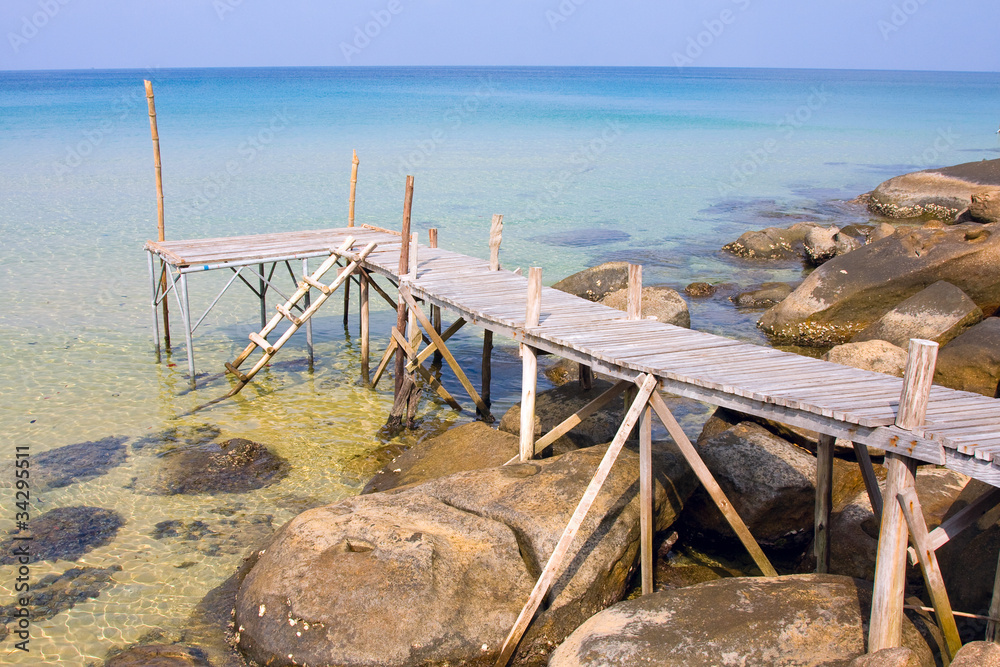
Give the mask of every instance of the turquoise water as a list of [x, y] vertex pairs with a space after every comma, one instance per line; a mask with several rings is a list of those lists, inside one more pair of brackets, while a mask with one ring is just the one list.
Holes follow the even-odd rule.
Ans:
[[[183, 344], [158, 365], [152, 351], [144, 241], [157, 233], [152, 157], [142, 78], [154, 80], [162, 151], [167, 238], [222, 236], [342, 225], [346, 222], [351, 150], [360, 156], [357, 222], [399, 227], [405, 174], [415, 175], [414, 225], [420, 233], [437, 226], [442, 247], [485, 258], [490, 215], [504, 213], [504, 266], [542, 266], [547, 284], [589, 265], [612, 258], [643, 262], [645, 281], [679, 287], [698, 280], [746, 285], [801, 277], [797, 264], [757, 266], [734, 261], [717, 250], [746, 230], [801, 220], [864, 222], [867, 214], [847, 201], [900, 172], [999, 156], [1000, 74], [955, 73], [613, 68], [304, 68], [0, 73], [0, 411], [9, 446], [29, 446], [33, 455], [68, 444], [114, 435], [137, 436], [207, 423], [225, 437], [247, 437], [269, 444], [294, 464], [288, 479], [254, 494], [158, 498], [131, 491], [128, 480], [155, 472], [158, 459], [136, 452], [108, 475], [37, 495], [33, 514], [77, 503], [115, 508], [126, 520], [115, 541], [84, 556], [86, 565], [124, 567], [101, 596], [34, 626], [32, 647], [48, 661], [82, 665], [155, 629], [179, 629], [203, 593], [230, 574], [240, 555], [205, 556], [194, 544], [151, 539], [157, 521], [201, 519], [238, 502], [241, 513], [270, 513], [276, 526], [310, 504], [354, 494], [379, 465], [379, 428], [391, 403], [387, 382], [375, 393], [358, 386], [357, 340], [345, 338], [338, 307], [317, 320], [317, 366], [312, 374], [299, 363], [277, 365], [261, 376], [260, 387], [203, 414], [172, 419], [226, 390], [221, 380], [187, 393]], [[257, 325], [257, 303], [237, 291], [206, 322], [196, 336], [199, 370], [215, 374]], [[757, 313], [739, 313], [723, 298], [691, 304], [693, 327], [762, 342], [753, 326]], [[516, 350], [507, 343], [493, 377], [498, 414], [515, 402], [520, 382]], [[0, 532], [13, 528], [12, 475], [0, 480]], [[222, 275], [192, 278], [193, 309], [206, 306]], [[428, 429], [471, 418], [424, 402], [422, 409]], [[468, 367], [478, 366], [478, 336], [471, 331], [455, 345]], [[393, 315], [383, 308], [374, 315], [378, 352]], [[1, 566], [0, 605], [12, 595], [13, 568]], [[35, 563], [32, 577], [66, 571], [66, 561]], [[279, 359], [301, 360], [304, 345], [294, 341]], [[38, 664], [38, 654], [14, 653], [11, 664]]]

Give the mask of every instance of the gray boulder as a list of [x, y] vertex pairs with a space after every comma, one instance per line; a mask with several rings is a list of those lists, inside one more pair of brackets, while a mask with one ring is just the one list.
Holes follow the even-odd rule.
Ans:
[[903, 376], [906, 364], [907, 356], [906, 350], [884, 340], [866, 340], [862, 342], [853, 342], [835, 346], [823, 356], [823, 360], [865, 370], [869, 370], [899, 377]]
[[995, 189], [977, 192], [972, 194], [968, 212], [971, 219], [977, 222], [986, 223], [993, 223], [1000, 222], [1000, 190]]
[[905, 350], [911, 338], [933, 340], [943, 346], [966, 329], [982, 320], [983, 316], [982, 310], [959, 288], [952, 284], [941, 280], [905, 300], [852, 338], [852, 342], [875, 340], [887, 341]]
[[[1000, 551], [1000, 506], [989, 511], [974, 524], [954, 537], [937, 551], [938, 557], [951, 603], [954, 609], [987, 615], [992, 595], [992, 586], [997, 566], [997, 555]], [[988, 490], [989, 486], [977, 480], [970, 480], [958, 495], [948, 513], [953, 514]]]
[[[676, 290], [665, 286], [653, 286], [643, 288], [641, 294], [641, 309], [642, 317], [690, 329], [690, 316], [687, 303]], [[627, 289], [623, 289], [612, 292], [601, 298], [599, 302], [610, 307], [623, 311], [627, 311]]]
[[768, 282], [762, 284], [760, 288], [735, 295], [731, 299], [736, 306], [742, 308], [768, 308], [778, 303], [788, 296], [794, 290], [791, 284], [779, 282]]
[[1000, 645], [993, 642], [975, 641], [964, 645], [956, 654], [950, 667], [1000, 667]]
[[746, 232], [740, 236], [738, 240], [724, 246], [723, 250], [746, 259], [792, 259], [802, 255], [804, 241], [809, 230], [817, 226], [813, 223], [802, 223], [795, 224], [788, 228], [769, 227], [763, 230], [755, 230]]
[[977, 324], [955, 338], [938, 352], [934, 382], [951, 388], [979, 393], [991, 397], [996, 397], [1000, 380], [1000, 318], [990, 317]]
[[958, 287], [987, 314], [1000, 306], [1000, 226], [969, 223], [945, 228], [917, 229], [897, 233], [830, 260], [813, 271], [790, 296], [764, 313], [757, 325], [774, 339], [806, 345], [833, 345], [845, 342], [904, 300], [916, 294], [937, 281], [944, 280]]
[[[591, 390], [582, 390], [577, 383], [571, 382], [539, 393], [536, 397], [534, 434], [536, 439], [552, 429], [585, 405], [611, 388], [612, 384], [605, 380], [595, 379]], [[624, 417], [624, 400], [615, 400], [553, 443], [552, 448], [554, 453], [562, 453], [573, 449], [611, 442], [615, 435]], [[507, 410], [500, 421], [499, 430], [518, 436], [520, 432], [520, 403]]]
[[870, 242], [873, 242], [892, 235], [896, 232], [896, 228], [890, 224], [885, 222], [881, 222], [873, 228], [869, 238]]
[[863, 655], [853, 660], [849, 663], [849, 667], [919, 667], [920, 661], [916, 653], [907, 647], [896, 647], [892, 648], [883, 649], [874, 653]]
[[812, 264], [819, 265], [837, 255], [837, 246], [836, 239], [840, 231], [839, 227], [832, 225], [828, 227], [812, 227], [805, 236], [804, 247], [806, 256]]
[[871, 194], [867, 207], [873, 212], [891, 218], [911, 218], [925, 216], [932, 216], [947, 220], [954, 218], [959, 212], [969, 207], [972, 195], [983, 190], [984, 185], [1000, 185], [1000, 160], [984, 160], [940, 169], [926, 170], [896, 177], [882, 183]]
[[612, 292], [627, 288], [628, 284], [628, 262], [607, 262], [594, 267], [589, 268], [571, 275], [554, 284], [553, 288], [596, 302]]
[[362, 494], [378, 492], [427, 481], [462, 471], [501, 466], [519, 453], [518, 437], [507, 432], [499, 431], [480, 421], [476, 421], [453, 428], [436, 437], [422, 441], [398, 456], [380, 470], [364, 487]]
[[[675, 590], [655, 593], [615, 605], [585, 622], [553, 654], [549, 667], [588, 667], [649, 664], [684, 667], [715, 667], [721, 665], [756, 667], [844, 665], [865, 653], [871, 594], [870, 585], [846, 577], [813, 574], [762, 578], [728, 578]], [[919, 655], [919, 665], [929, 667], [935, 664], [932, 651], [911, 621], [903, 619], [903, 644]]]
[[[588, 448], [546, 460], [461, 473], [395, 492], [359, 496], [306, 512], [292, 520], [249, 563], [236, 600], [237, 645], [247, 657], [259, 663], [333, 664], [342, 665], [491, 664], [604, 454], [605, 448]], [[556, 579], [546, 608], [539, 613], [522, 643], [516, 660], [535, 664], [582, 621], [623, 596], [638, 552], [638, 454], [625, 448], [567, 555], [567, 569]], [[657, 529], [672, 524], [695, 484], [680, 455], [665, 448], [656, 448]]]

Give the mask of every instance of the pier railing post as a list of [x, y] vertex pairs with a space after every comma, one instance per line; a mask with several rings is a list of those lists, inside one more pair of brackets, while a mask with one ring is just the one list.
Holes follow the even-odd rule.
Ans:
[[[441, 307], [432, 305], [430, 309], [431, 321], [436, 332], [440, 335], [442, 331]], [[428, 231], [428, 242], [431, 249], [438, 249], [438, 228], [430, 228]], [[442, 364], [442, 357], [441, 352], [435, 349], [432, 361], [432, 368], [436, 366], [439, 368]]]
[[[526, 461], [534, 457], [534, 432], [535, 404], [537, 384], [537, 350], [523, 343], [521, 347], [522, 361], [522, 394], [520, 415], [519, 446], [520, 461]], [[542, 268], [532, 266], [529, 271], [527, 291], [525, 330], [538, 326], [540, 319], [540, 311]]]
[[[629, 263], [627, 271], [628, 280], [627, 287], [627, 318], [630, 320], [638, 320], [642, 319], [641, 295], [642, 289], [642, 266]], [[624, 408], [627, 409], [634, 399], [635, 395], [634, 387], [630, 387], [624, 394]], [[638, 436], [634, 431], [629, 437], [634, 438]]]
[[829, 532], [832, 504], [832, 481], [835, 437], [821, 433], [818, 439], [817, 454], [816, 489], [814, 524], [814, 555], [816, 559], [816, 572], [824, 574], [829, 572], [830, 564], [830, 539]]
[[[882, 649], [900, 646], [905, 588], [905, 575], [908, 529], [902, 509], [896, 499], [914, 487], [917, 460], [888, 451], [886, 457], [887, 471], [885, 499], [880, 527], [872, 603], [868, 650], [873, 653]], [[933, 341], [910, 339], [907, 362], [895, 426], [911, 431], [923, 425], [935, 366], [938, 344]]]
[[[491, 358], [493, 346], [493, 332], [487, 329], [484, 333], [481, 373], [481, 398], [488, 408], [491, 404]], [[502, 240], [503, 214], [494, 214], [492, 218], [489, 237], [490, 259], [490, 271], [500, 271], [499, 251]], [[479, 411], [477, 408], [477, 416]]]

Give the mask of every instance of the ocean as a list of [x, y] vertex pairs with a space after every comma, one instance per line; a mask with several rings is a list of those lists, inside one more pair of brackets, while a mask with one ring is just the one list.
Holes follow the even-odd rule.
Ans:
[[[167, 239], [226, 236], [346, 225], [352, 150], [359, 154], [356, 222], [399, 228], [406, 174], [415, 175], [413, 223], [423, 242], [435, 226], [444, 248], [487, 258], [490, 216], [504, 213], [503, 266], [542, 266], [546, 285], [602, 260], [627, 260], [644, 264], [644, 282], [682, 288], [693, 280], [750, 287], [771, 280], [801, 280], [800, 263], [752, 264], [719, 251], [744, 231], [805, 220], [841, 224], [868, 221], [866, 211], [849, 201], [886, 179], [908, 171], [999, 157], [1000, 73], [652, 68], [407, 68], [399, 67], [0, 72], [0, 412], [6, 437], [0, 485], [0, 541], [16, 528], [15, 450], [34, 457], [67, 445], [116, 437], [127, 443], [125, 460], [106, 473], [63, 486], [31, 490], [31, 518], [57, 508], [83, 506], [113, 509], [123, 522], [111, 540], [76, 559], [32, 562], [30, 582], [77, 567], [119, 567], [97, 595], [31, 624], [30, 654], [15, 649], [16, 634], [0, 644], [5, 663], [85, 665], [144, 637], [178, 638], [203, 595], [231, 575], [245, 550], [241, 525], [278, 526], [308, 507], [357, 493], [396, 443], [378, 433], [391, 405], [390, 382], [373, 391], [360, 386], [356, 311], [345, 333], [338, 305], [316, 319], [316, 366], [311, 373], [303, 361], [304, 342], [293, 339], [252, 388], [213, 409], [176, 418], [228, 389], [224, 380], [204, 378], [198, 391], [188, 391], [182, 331], [174, 327], [174, 352], [155, 362], [144, 241], [157, 235], [154, 173], [143, 78], [154, 82], [162, 155]], [[146, 436], [183, 443], [199, 435], [260, 441], [291, 462], [291, 473], [279, 483], [251, 493], [154, 496], [140, 491], [163, 463], [155, 449], [134, 446]], [[258, 306], [246, 291], [236, 290], [209, 316], [194, 336], [199, 372], [217, 374], [259, 324]], [[723, 297], [690, 302], [693, 327], [764, 344], [754, 324], [760, 312], [739, 311]], [[519, 399], [520, 366], [515, 345], [501, 339], [495, 352], [494, 411], [499, 415]], [[403, 444], [473, 418], [423, 401], [419, 433], [404, 437]], [[225, 276], [204, 274], [191, 279], [192, 309], [201, 313]], [[455, 352], [470, 370], [477, 370], [482, 336], [471, 330], [455, 339]], [[380, 354], [394, 314], [382, 305], [373, 313], [373, 347]], [[14, 602], [18, 565], [0, 565], [0, 607]]]

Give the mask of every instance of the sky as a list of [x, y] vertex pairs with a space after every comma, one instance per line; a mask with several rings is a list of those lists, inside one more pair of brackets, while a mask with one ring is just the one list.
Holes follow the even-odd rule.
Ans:
[[1000, 49], [995, 42], [1000, 20], [1000, 1], [986, 0], [356, 0], [3, 0], [0, 6], [0, 70], [279, 66], [499, 65], [742, 67], [981, 71], [1000, 71]]

